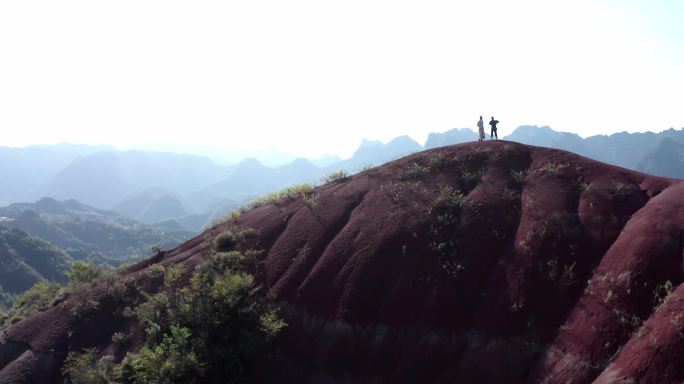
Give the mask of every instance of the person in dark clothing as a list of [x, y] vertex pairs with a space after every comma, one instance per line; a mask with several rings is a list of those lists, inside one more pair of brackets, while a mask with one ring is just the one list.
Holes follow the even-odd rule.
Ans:
[[493, 115], [489, 123], [490, 127], [491, 125], [490, 139], [495, 138], [498, 140], [497, 127], [497, 123], [498, 125], [499, 121], [494, 119]]

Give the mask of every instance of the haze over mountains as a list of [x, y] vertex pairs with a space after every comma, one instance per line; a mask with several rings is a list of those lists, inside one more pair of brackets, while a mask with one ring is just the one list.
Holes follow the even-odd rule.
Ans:
[[150, 248], [156, 244], [164, 248], [172, 247], [192, 236], [192, 233], [179, 226], [163, 222], [153, 226], [144, 224], [112, 211], [101, 210], [82, 204], [75, 200], [60, 201], [50, 198], [43, 198], [35, 203], [16, 203], [0, 209], [0, 227], [18, 229], [52, 244], [75, 260], [88, 260], [100, 263], [118, 264], [151, 255]]
[[[476, 133], [469, 128], [429, 134], [424, 146], [407, 136], [400, 136], [386, 143], [364, 140], [351, 158], [343, 160], [333, 156], [326, 156], [316, 160], [297, 158], [273, 168], [266, 165], [290, 159], [281, 152], [261, 152], [261, 160], [247, 158], [231, 165], [221, 165], [204, 156], [135, 150], [118, 151], [111, 147], [62, 144], [21, 148], [0, 147], [0, 183], [4, 186], [0, 193], [0, 205], [18, 202], [32, 202], [46, 196], [61, 200], [74, 199], [81, 203], [100, 209], [112, 210], [145, 223], [151, 224], [173, 220], [174, 224], [192, 231], [198, 231], [211, 220], [256, 197], [299, 183], [317, 183], [323, 175], [341, 169], [353, 173], [365, 167], [374, 166], [405, 155], [427, 149], [476, 140]], [[529, 144], [568, 150], [607, 163], [666, 177], [684, 177], [684, 129], [671, 129], [658, 133], [618, 133], [608, 136], [601, 135], [584, 138], [572, 133], [553, 131], [550, 127], [522, 126], [503, 139]], [[239, 153], [225, 153], [224, 159], [239, 159]]]
[[[437, 148], [411, 155], [292, 196], [276, 199], [222, 222], [176, 248], [118, 271], [116, 277], [96, 279], [20, 317], [0, 333], [0, 383], [62, 382], [65, 375], [91, 372], [93, 378], [113, 374], [112, 365], [122, 363], [128, 374], [174, 368], [175, 382], [223, 382], [206, 378], [232, 360], [209, 358], [242, 345], [243, 338], [222, 338], [248, 329], [232, 303], [263, 299], [278, 307], [286, 325], [273, 341], [277, 359], [252, 360], [243, 383], [547, 383], [681, 383], [684, 379], [684, 283], [681, 252], [684, 245], [684, 180], [660, 178], [601, 163], [568, 152], [513, 143], [487, 141]], [[234, 290], [235, 281], [249, 281], [247, 293], [229, 301], [212, 300], [220, 293]], [[125, 365], [130, 356], [137, 353], [151, 363]], [[83, 358], [78, 370], [65, 370], [79, 353]], [[243, 275], [221, 273], [220, 265], [229, 266]], [[200, 290], [207, 299], [182, 300]], [[169, 343], [181, 328], [187, 336]], [[198, 350], [202, 357], [188, 360]]]

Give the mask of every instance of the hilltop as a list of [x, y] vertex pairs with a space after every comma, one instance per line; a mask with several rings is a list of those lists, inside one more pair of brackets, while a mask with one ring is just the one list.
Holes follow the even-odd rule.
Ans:
[[116, 279], [96, 282], [89, 289], [72, 293], [47, 310], [20, 321], [0, 333], [0, 382], [61, 382], [61, 370], [68, 353], [94, 347], [95, 356], [117, 361], [146, 342], [142, 321], [126, 315], [126, 307], [140, 305], [127, 294], [127, 286], [151, 293], [190, 286], [190, 275], [211, 257], [216, 243], [225, 252], [236, 251], [245, 256], [241, 265], [262, 288], [258, 295], [280, 306], [280, 314], [288, 325], [274, 341], [279, 358], [249, 370], [250, 382], [455, 382], [502, 383], [681, 382], [684, 378], [684, 297], [682, 261], [684, 242], [684, 181], [657, 177], [590, 160], [572, 153], [502, 141], [491, 141], [443, 147], [417, 153], [281, 200], [265, 200], [254, 209], [232, 217], [174, 249], [120, 271]]
[[[172, 220], [196, 234], [214, 219], [257, 197], [299, 183], [315, 184], [326, 175], [339, 170], [354, 173], [422, 150], [475, 141], [478, 135], [468, 127], [429, 134], [423, 145], [406, 136], [400, 136], [386, 142], [363, 140], [351, 157], [344, 160], [331, 156], [313, 159], [284, 156], [282, 162], [271, 162], [267, 151], [252, 157], [241, 157], [236, 153], [222, 153], [236, 160], [236, 164], [216, 163], [208, 157], [136, 150], [117, 151], [113, 148], [66, 145], [20, 148], [0, 148], [0, 180], [6, 187], [0, 191], [0, 204], [31, 201], [46, 197], [62, 200], [74, 199], [99, 209], [111, 210], [151, 225]], [[684, 166], [684, 129], [670, 129], [660, 132], [631, 133], [621, 132], [607, 136], [600, 135], [583, 138], [573, 133], [555, 131], [546, 126], [526, 126], [517, 127], [505, 140], [565, 150], [603, 162], [664, 177], [682, 177]]]

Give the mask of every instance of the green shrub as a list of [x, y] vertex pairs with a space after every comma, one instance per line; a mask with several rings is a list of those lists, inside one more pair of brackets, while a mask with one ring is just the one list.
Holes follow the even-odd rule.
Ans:
[[173, 286], [173, 284], [181, 278], [185, 272], [186, 268], [184, 264], [176, 264], [167, 268], [164, 277], [164, 283], [165, 287], [169, 288]]
[[[246, 260], [246, 256], [236, 251], [214, 253], [207, 262], [196, 267], [187, 286], [179, 289], [173, 284], [185, 274], [185, 267], [180, 264], [166, 268], [162, 290], [150, 296], [135, 309], [136, 316], [146, 324], [147, 340], [139, 352], [127, 355], [120, 364], [114, 364], [112, 358], [105, 356], [97, 361], [97, 350], [87, 350], [80, 354], [69, 354], [63, 372], [67, 383], [155, 383], [204, 382], [243, 383], [250, 370], [271, 356], [272, 341], [286, 325], [274, 310], [256, 295], [258, 288], [252, 275], [243, 272], [241, 264]], [[114, 343], [125, 342], [125, 334], [115, 333], [111, 338]], [[258, 258], [259, 252], [250, 252], [249, 260]]]
[[215, 237], [214, 242], [214, 248], [216, 251], [223, 252], [228, 251], [234, 248], [237, 243], [234, 235], [232, 231], [226, 231]]
[[109, 384], [121, 382], [119, 369], [114, 362], [112, 356], [106, 356], [98, 360], [98, 352], [95, 347], [90, 349], [85, 349], [82, 353], [70, 352], [65, 360], [62, 372], [66, 378], [65, 382], [69, 384]]
[[99, 302], [95, 300], [91, 299], [85, 299], [76, 302], [71, 309], [72, 314], [79, 318], [84, 317], [87, 313], [92, 311], [98, 308]]
[[169, 332], [163, 335], [161, 342], [154, 345], [145, 345], [137, 354], [128, 356], [123, 362], [121, 368], [122, 375], [126, 378], [126, 382], [165, 384], [198, 382], [197, 378], [203, 376], [205, 369], [193, 347], [191, 338], [192, 334], [189, 328], [175, 326], [171, 326]]
[[243, 382], [249, 369], [268, 357], [273, 339], [285, 325], [275, 312], [254, 295], [257, 289], [252, 276], [241, 271], [241, 264], [246, 257], [238, 251], [214, 253], [208, 263], [198, 266], [191, 278], [189, 286], [181, 289], [173, 289], [165, 283], [166, 289], [150, 297], [148, 301], [137, 308], [137, 314], [147, 325], [148, 341], [138, 354], [128, 356], [121, 365], [121, 371], [125, 382], [156, 383], [189, 382]]
[[72, 283], [92, 283], [103, 275], [104, 271], [102, 267], [89, 262], [76, 261], [72, 265], [72, 269], [66, 273]]
[[225, 252], [229, 251], [233, 249], [238, 245], [244, 242], [247, 238], [247, 237], [256, 233], [256, 230], [250, 227], [246, 227], [242, 228], [234, 228], [230, 230], [225, 231], [215, 237], [213, 243], [213, 250], [220, 252]]
[[63, 295], [62, 286], [56, 283], [42, 282], [34, 285], [30, 289], [19, 295], [11, 308], [7, 311], [3, 322], [5, 326], [14, 323], [43, 310], [51, 307], [56, 300]]
[[241, 263], [245, 260], [245, 256], [241, 253], [236, 251], [231, 251], [229, 252], [221, 252], [214, 255], [214, 260], [213, 262], [217, 269], [221, 271], [235, 271], [239, 269], [241, 265]]
[[324, 184], [343, 181], [349, 178], [349, 173], [345, 170], [341, 169], [331, 173], [321, 178], [321, 180]]
[[154, 278], [160, 276], [164, 274], [166, 269], [163, 265], [159, 264], [153, 264], [145, 269], [143, 273], [144, 273], [147, 278]]

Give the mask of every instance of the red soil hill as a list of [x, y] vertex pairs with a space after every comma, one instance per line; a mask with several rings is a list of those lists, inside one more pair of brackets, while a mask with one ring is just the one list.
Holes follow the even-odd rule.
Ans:
[[[256, 209], [203, 234], [172, 251], [123, 271], [120, 276], [154, 290], [144, 271], [151, 265], [183, 263], [192, 268], [206, 257], [206, 240], [229, 228], [254, 228], [246, 240], [250, 247], [265, 250], [265, 271], [259, 278], [270, 298], [282, 304], [282, 313], [289, 325], [277, 342], [282, 359], [254, 375], [254, 382], [389, 382], [532, 383], [684, 382], [684, 253], [684, 181], [654, 177], [592, 161], [567, 152], [498, 141], [464, 144], [422, 152], [315, 189], [312, 198], [283, 201]], [[140, 324], [114, 315], [119, 304], [102, 284], [83, 294], [101, 304], [85, 316], [74, 316], [73, 305], [84, 297], [69, 297], [48, 310], [13, 325], [0, 335], [0, 383], [60, 382], [59, 370], [67, 352], [93, 346], [122, 355], [110, 341], [114, 331], [141, 336]]]

